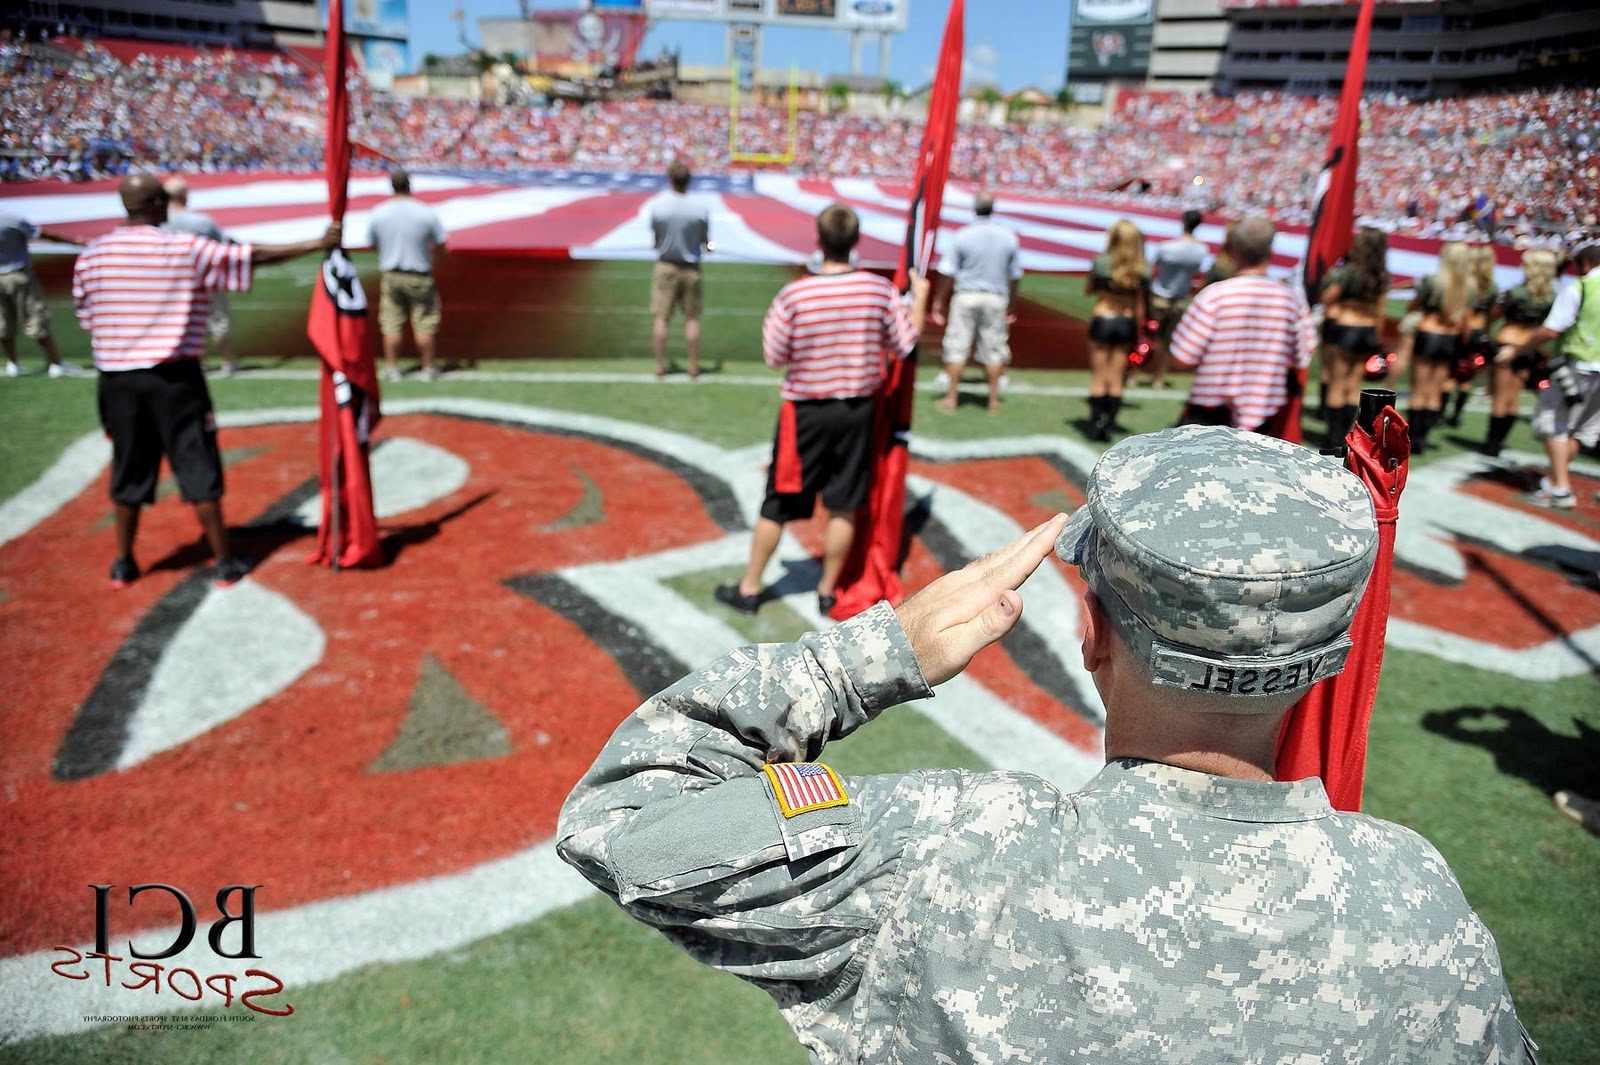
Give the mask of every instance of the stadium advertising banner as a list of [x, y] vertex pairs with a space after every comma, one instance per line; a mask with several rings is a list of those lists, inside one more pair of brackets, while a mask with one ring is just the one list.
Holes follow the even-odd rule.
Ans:
[[619, 11], [552, 11], [538, 12], [531, 20], [531, 53], [536, 69], [542, 72], [574, 76], [609, 67], [630, 68], [634, 63], [644, 30], [643, 19]]
[[[349, 35], [359, 37], [376, 37], [394, 40], [407, 40], [410, 34], [408, 0], [352, 0], [344, 5], [345, 29]], [[319, 0], [320, 23], [325, 26], [327, 21], [328, 0]]]
[[370, 83], [377, 85], [392, 84], [394, 76], [406, 73], [411, 68], [407, 41], [369, 38], [356, 42], [363, 68]]
[[1074, 0], [1073, 20], [1069, 50], [1069, 73], [1071, 80], [1101, 80], [1113, 78], [1143, 78], [1148, 70], [1153, 30], [1154, 0]]
[[739, 21], [830, 29], [862, 30], [883, 33], [904, 31], [908, 20], [910, 0], [646, 0], [645, 9], [651, 18], [669, 20]]

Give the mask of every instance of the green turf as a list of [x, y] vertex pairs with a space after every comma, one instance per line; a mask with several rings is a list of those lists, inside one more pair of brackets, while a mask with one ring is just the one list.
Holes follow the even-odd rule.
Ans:
[[[0, 1050], [0, 1063], [73, 1062], [539, 1062], [802, 1062], [763, 995], [691, 964], [654, 935], [597, 899], [431, 961], [371, 967], [323, 986], [294, 990], [298, 1016], [191, 1033], [141, 1033], [108, 1029]], [[1600, 924], [1593, 894], [1600, 881], [1600, 842], [1554, 812], [1547, 793], [1555, 787], [1593, 786], [1600, 759], [1578, 739], [1600, 728], [1600, 686], [1593, 675], [1548, 684], [1519, 681], [1409, 652], [1390, 653], [1372, 729], [1366, 809], [1416, 828], [1439, 846], [1497, 938], [1522, 1016], [1551, 1063], [1600, 1061]], [[628, 383], [489, 382], [448, 375], [433, 385], [407, 381], [385, 387], [388, 398], [453, 395], [596, 413], [685, 432], [728, 447], [770, 439], [777, 388], [718, 384], [716, 371], [695, 387], [651, 380], [645, 319], [635, 310], [619, 314], [607, 299], [642, 306], [639, 264], [589, 264], [590, 272], [560, 292], [512, 291], [504, 319], [531, 334], [546, 319], [573, 318], [551, 335], [584, 340], [564, 360], [485, 363], [486, 370], [607, 372], [638, 375]], [[0, 382], [0, 498], [26, 487], [73, 440], [96, 429], [93, 380], [46, 380], [36, 375]], [[255, 293], [235, 298], [244, 360], [251, 366], [309, 369], [311, 362], [280, 357], [298, 351], [310, 270], [301, 263], [262, 271]], [[757, 347], [760, 312], [785, 272], [707, 271], [722, 307], [706, 320], [708, 367], [727, 375], [766, 375]], [[903, 707], [829, 752], [847, 773], [890, 771], [912, 765], [979, 765], [970, 750]], [[948, 417], [933, 413], [931, 393], [918, 396], [916, 433], [947, 440], [1057, 432], [1077, 439], [1083, 399], [1012, 392], [999, 418], [969, 406]], [[213, 383], [219, 411], [312, 405], [315, 383], [247, 375]], [[1131, 432], [1172, 423], [1182, 391], [1131, 396], [1121, 419]], [[789, 639], [803, 624], [797, 615], [768, 606], [754, 627], [730, 612], [727, 621], [749, 639]], [[1073, 279], [1027, 278], [1025, 298], [1081, 314]], [[87, 361], [87, 345], [55, 286], [51, 289], [58, 336], [69, 359]], [[1473, 411], [1459, 435], [1443, 429], [1425, 463], [1458, 452], [1483, 435], [1484, 417]], [[1082, 390], [1086, 373], [1018, 370], [1018, 384]], [[723, 571], [685, 576], [674, 583], [683, 595], [705, 602], [712, 585], [735, 574]], [[1510, 446], [1538, 450], [1525, 425], [1519, 425]], [[22, 342], [25, 366], [37, 369], [38, 353]], [[1470, 707], [1511, 709], [1488, 716], [1463, 713]]]

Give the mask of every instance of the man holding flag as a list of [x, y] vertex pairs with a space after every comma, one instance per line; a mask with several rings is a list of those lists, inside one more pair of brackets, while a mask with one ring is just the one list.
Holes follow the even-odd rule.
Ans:
[[819, 493], [828, 516], [818, 594], [820, 612], [827, 614], [833, 607], [837, 580], [856, 534], [856, 513], [868, 499], [872, 474], [873, 397], [883, 381], [885, 352], [897, 361], [912, 350], [922, 329], [930, 286], [923, 278], [913, 280], [910, 311], [888, 280], [852, 266], [851, 254], [859, 240], [859, 218], [850, 207], [836, 203], [822, 210], [817, 225], [822, 264], [816, 273], [787, 284], [772, 302], [763, 327], [764, 356], [768, 365], [785, 370], [782, 399], [765, 497], [754, 533], [747, 568], [739, 583], [718, 586], [715, 598], [745, 614], [759, 608], [764, 568], [778, 546], [784, 523], [811, 517]]
[[[915, 350], [904, 360], [891, 363], [877, 398], [873, 435], [875, 466], [870, 501], [857, 515], [855, 540], [841, 572], [836, 600], [827, 614], [844, 621], [883, 599], [897, 604], [903, 595], [898, 571], [901, 557], [909, 440], [915, 385]], [[925, 276], [935, 250], [956, 131], [964, 45], [964, 0], [952, 0], [946, 21], [908, 213], [906, 237], [894, 280], [897, 291], [909, 291], [913, 276]]]
[[[369, 438], [379, 418], [379, 385], [367, 314], [367, 301], [357, 271], [340, 247], [331, 248], [313, 290], [307, 332], [323, 361], [319, 450], [322, 512], [317, 549], [307, 561], [338, 568], [379, 565], [382, 559], [373, 506], [369, 462]], [[349, 100], [346, 82], [347, 54], [341, 0], [330, 0], [326, 67], [328, 111], [325, 163], [330, 214], [337, 224], [343, 219], [348, 199], [348, 178], [352, 153], [349, 135]]]

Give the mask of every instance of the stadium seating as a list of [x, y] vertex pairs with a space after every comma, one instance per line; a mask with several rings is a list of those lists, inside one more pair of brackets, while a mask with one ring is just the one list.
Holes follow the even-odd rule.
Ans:
[[[207, 171], [310, 171], [321, 162], [321, 73], [300, 53], [216, 51], [129, 42], [92, 43], [63, 38], [43, 47], [0, 37], [0, 178], [77, 180], [114, 175], [132, 166]], [[1102, 130], [1088, 131], [1049, 125], [963, 125], [951, 167], [955, 180], [1010, 189], [1119, 198], [1161, 208], [1201, 206], [1231, 215], [1265, 210], [1286, 223], [1304, 223], [1336, 101], [1269, 92], [1221, 96], [1126, 90]], [[1589, 212], [1600, 196], [1600, 91], [1585, 89], [1508, 93], [1421, 102], [1379, 96], [1366, 103], [1358, 210], [1365, 221], [1408, 236], [1457, 238], [1492, 228], [1503, 243], [1553, 242], [1596, 224]], [[536, 107], [379, 95], [352, 77], [354, 137], [365, 152], [414, 166], [503, 168], [569, 166], [599, 170], [657, 170], [680, 156], [702, 173], [761, 165], [828, 177], [897, 177], [910, 173], [922, 124], [915, 119], [801, 112], [792, 163], [730, 162], [728, 109], [692, 103], [639, 101]], [[737, 140], [740, 153], [782, 155], [789, 150], [787, 116], [782, 110], [749, 108], [741, 113]]]

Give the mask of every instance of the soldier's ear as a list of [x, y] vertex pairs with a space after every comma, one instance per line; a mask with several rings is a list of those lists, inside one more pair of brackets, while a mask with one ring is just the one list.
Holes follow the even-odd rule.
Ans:
[[1093, 591], [1086, 590], [1083, 597], [1085, 623], [1081, 650], [1084, 668], [1092, 674], [1103, 666], [1110, 656], [1112, 635], [1108, 620], [1098, 598]]

